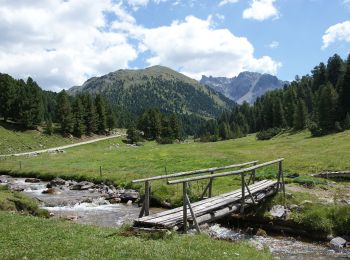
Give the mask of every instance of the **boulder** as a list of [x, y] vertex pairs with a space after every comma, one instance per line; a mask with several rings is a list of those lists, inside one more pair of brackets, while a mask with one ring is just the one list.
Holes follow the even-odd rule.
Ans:
[[53, 188], [49, 188], [45, 190], [41, 193], [46, 194], [50, 194], [55, 195], [62, 194], [60, 193], [62, 192], [57, 189]]
[[112, 198], [108, 201], [112, 204], [116, 204], [121, 202], [121, 199], [119, 198]]
[[137, 200], [139, 197], [139, 193], [137, 191], [133, 190], [126, 190], [122, 193], [121, 193], [119, 197], [120, 197], [121, 201], [126, 202], [130, 200], [133, 202]]
[[257, 237], [258, 236], [266, 237], [267, 235], [266, 231], [260, 228], [259, 228], [256, 233]]
[[271, 213], [272, 217], [277, 218], [281, 218], [285, 215], [286, 211], [285, 207], [281, 205], [274, 205], [270, 211], [270, 215]]
[[346, 246], [347, 242], [344, 238], [340, 237], [336, 237], [334, 238], [330, 241], [330, 245], [333, 249], [337, 250], [342, 248]]
[[24, 180], [26, 181], [24, 182], [29, 183], [38, 183], [42, 180], [35, 178], [28, 178]]
[[88, 190], [94, 187], [95, 184], [90, 182], [84, 181], [77, 183], [71, 186], [70, 189], [73, 190]]
[[60, 178], [57, 177], [55, 178], [48, 183], [52, 186], [51, 187], [57, 186], [64, 185], [65, 185], [66, 181]]
[[127, 202], [127, 206], [131, 206], [132, 204], [132, 200], [128, 200]]

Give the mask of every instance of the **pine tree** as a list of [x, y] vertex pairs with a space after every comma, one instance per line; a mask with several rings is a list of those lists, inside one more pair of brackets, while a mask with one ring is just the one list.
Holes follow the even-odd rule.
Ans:
[[335, 87], [336, 87], [342, 73], [343, 61], [339, 55], [335, 54], [335, 55], [331, 57], [328, 59], [327, 68], [327, 78], [330, 83]]
[[116, 117], [110, 106], [108, 106], [107, 109], [107, 111], [106, 124], [109, 132], [113, 130], [111, 129], [114, 129], [116, 125]]
[[172, 114], [170, 117], [170, 128], [172, 129], [173, 135], [175, 139], [180, 139], [180, 125], [178, 120], [175, 114]]
[[229, 123], [223, 122], [219, 125], [219, 135], [222, 140], [227, 140], [231, 138], [232, 136], [230, 128], [228, 124]]
[[273, 107], [273, 127], [285, 127], [287, 124], [284, 116], [284, 112], [281, 101], [279, 98], [277, 98], [274, 100]]
[[84, 120], [84, 116], [82, 103], [80, 97], [76, 97], [74, 102], [73, 105], [72, 112], [73, 110], [73, 135], [80, 138], [83, 134], [85, 129]]
[[90, 94], [87, 94], [82, 97], [82, 98], [84, 110], [84, 117], [85, 131], [86, 135], [90, 135], [96, 132], [96, 111], [94, 103]]
[[106, 112], [105, 103], [101, 95], [97, 95], [95, 99], [95, 103], [97, 119], [97, 130], [99, 134], [104, 134], [106, 129]]
[[347, 112], [343, 125], [343, 129], [346, 130], [350, 130], [350, 114], [348, 113]]
[[52, 121], [53, 120], [49, 119], [46, 121], [45, 129], [45, 133], [49, 135], [52, 135], [54, 131]]
[[11, 109], [13, 105], [15, 102], [15, 90], [16, 86], [15, 85], [16, 83], [14, 79], [10, 76], [6, 74], [0, 74], [0, 114], [4, 119], [4, 121], [7, 121], [11, 114]]
[[294, 116], [294, 121], [293, 126], [295, 130], [301, 130], [305, 128], [306, 126], [307, 118], [308, 114], [307, 113], [307, 109], [304, 101], [303, 100], [299, 100], [297, 104], [296, 111], [295, 109]]
[[343, 78], [341, 82], [340, 91], [340, 102], [341, 110], [343, 118], [344, 118], [347, 113], [350, 113], [350, 54], [347, 59], [346, 64], [345, 73]]
[[318, 107], [319, 125], [324, 133], [328, 133], [334, 129], [337, 116], [337, 112], [338, 94], [330, 83], [329, 83], [323, 87], [320, 94]]
[[69, 97], [65, 90], [63, 90], [59, 93], [58, 98], [58, 102], [59, 106], [57, 111], [58, 115], [58, 121], [61, 127], [61, 133], [65, 135], [71, 133], [73, 129], [73, 119], [72, 115], [71, 106], [69, 99]]

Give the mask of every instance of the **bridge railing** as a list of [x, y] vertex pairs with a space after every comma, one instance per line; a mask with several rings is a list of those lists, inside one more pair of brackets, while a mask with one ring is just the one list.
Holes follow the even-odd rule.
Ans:
[[[210, 173], [213, 176], [215, 172], [235, 168], [242, 167], [250, 165], [255, 165], [259, 162], [257, 161], [253, 161], [242, 163], [219, 167], [215, 167], [204, 169], [194, 170], [192, 171], [180, 172], [172, 174], [157, 176], [146, 178], [134, 180], [133, 179], [132, 183], [137, 183], [144, 182], [145, 195], [141, 210], [139, 216], [140, 217], [149, 215], [150, 196], [151, 192], [151, 182], [158, 180], [182, 177], [194, 175], [206, 173]], [[208, 197], [212, 197], [212, 192], [213, 178], [209, 178], [209, 182], [203, 191], [201, 197], [202, 199], [207, 192]]]
[[[253, 184], [254, 183], [256, 171], [258, 169], [269, 166], [274, 164], [278, 164], [277, 183], [277, 191], [282, 190], [285, 197], [285, 186], [282, 165], [284, 158], [279, 159], [275, 160], [256, 165], [246, 168], [238, 170], [220, 173], [193, 177], [175, 180], [168, 181], [167, 184], [183, 184], [183, 216], [184, 232], [186, 233], [188, 228], [187, 225], [187, 207], [189, 208], [193, 221], [198, 232], [200, 232], [199, 226], [194, 212], [192, 208], [191, 203], [188, 196], [188, 182], [208, 179], [212, 182], [214, 178], [224, 177], [228, 176], [241, 175], [241, 187], [242, 191], [241, 196], [241, 201], [240, 212], [244, 214], [245, 200], [246, 196], [245, 191], [247, 191], [254, 205], [255, 203], [254, 198], [248, 186], [252, 180]], [[250, 177], [248, 183], [245, 180], [245, 175], [249, 174], [250, 172]]]

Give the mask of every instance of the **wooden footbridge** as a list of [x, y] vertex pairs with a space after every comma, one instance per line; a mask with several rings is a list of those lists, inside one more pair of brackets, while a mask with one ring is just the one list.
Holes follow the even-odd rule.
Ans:
[[[145, 196], [141, 211], [138, 219], [134, 220], [134, 227], [162, 229], [171, 229], [176, 228], [181, 229], [186, 233], [188, 229], [193, 227], [200, 233], [200, 225], [206, 223], [214, 221], [233, 213], [238, 213], [243, 214], [245, 208], [259, 204], [267, 197], [281, 191], [285, 194], [284, 180], [282, 166], [283, 159], [280, 159], [259, 164], [255, 161], [245, 163], [192, 171], [176, 173], [168, 175], [158, 176], [138, 180], [134, 180], [133, 183], [145, 182]], [[150, 182], [162, 179], [167, 179], [168, 185], [182, 184], [183, 192], [183, 206], [158, 213], [149, 215], [149, 208], [151, 188]], [[241, 180], [241, 185], [240, 189], [213, 197], [212, 196], [213, 181], [217, 178], [230, 176], [239, 175]], [[201, 200], [192, 203], [189, 198], [189, 183], [194, 181], [209, 180], [201, 196]], [[276, 180], [263, 180], [256, 182], [255, 178], [257, 170], [271, 165], [278, 165], [276, 176]], [[205, 175], [195, 176], [171, 180], [170, 179], [200, 174], [207, 174]], [[230, 171], [215, 173], [216, 172], [236, 168], [241, 167], [241, 169]], [[246, 165], [251, 167], [244, 168]]]

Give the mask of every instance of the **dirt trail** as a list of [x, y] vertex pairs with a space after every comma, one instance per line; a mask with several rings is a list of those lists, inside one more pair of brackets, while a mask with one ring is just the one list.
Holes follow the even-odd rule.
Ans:
[[113, 135], [105, 137], [94, 139], [82, 142], [72, 144], [56, 147], [40, 150], [39, 150], [28, 152], [17, 153], [11, 154], [0, 155], [0, 157], [20, 156], [30, 155], [34, 155], [48, 152], [52, 152], [58, 150], [62, 150], [78, 146], [92, 143], [105, 140], [122, 136], [126, 135], [124, 134], [115, 134], [117, 135]]

